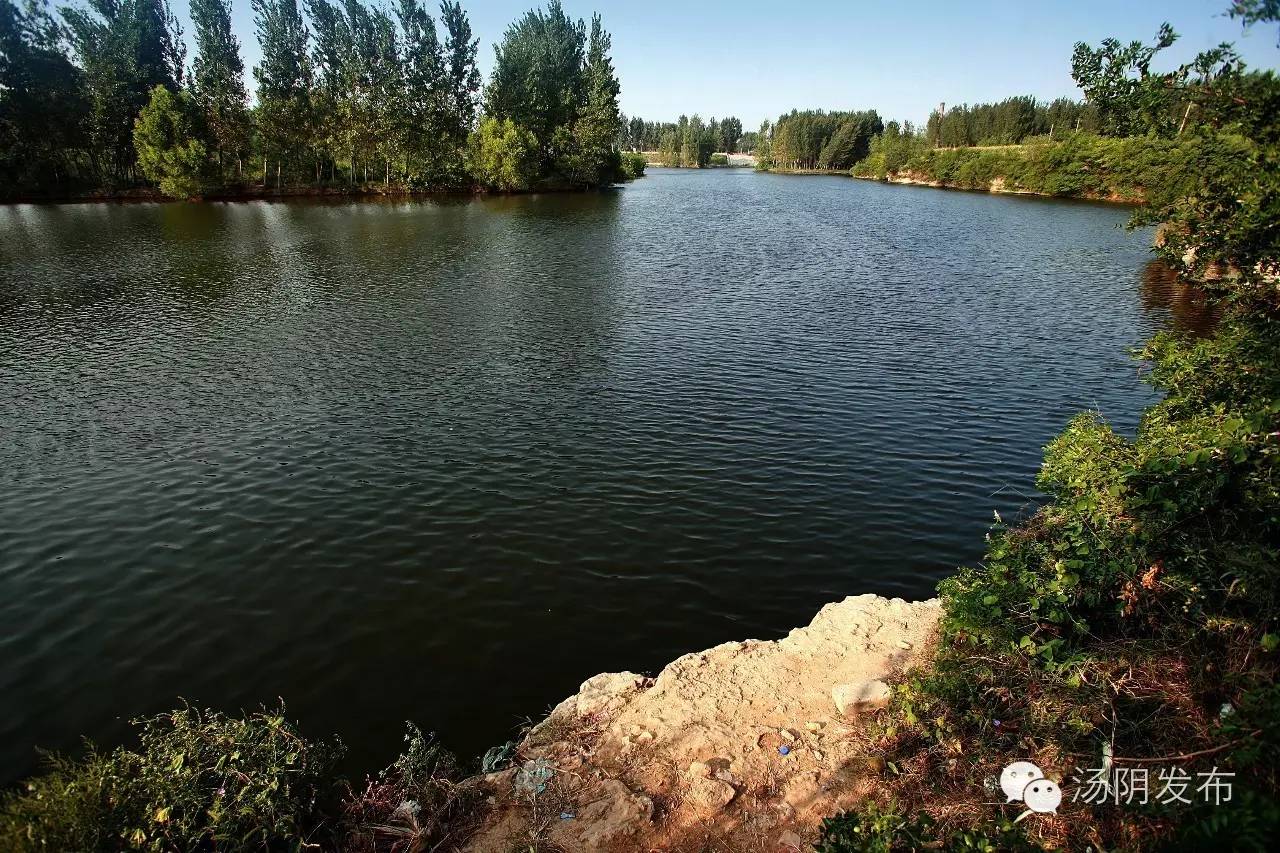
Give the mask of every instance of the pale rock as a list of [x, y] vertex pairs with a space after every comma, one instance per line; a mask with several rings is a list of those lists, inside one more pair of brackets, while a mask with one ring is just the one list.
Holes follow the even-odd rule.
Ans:
[[692, 781], [686, 801], [703, 813], [711, 814], [720, 811], [733, 799], [737, 792], [733, 786], [719, 779], [704, 777], [698, 777]]
[[885, 707], [889, 704], [893, 691], [884, 681], [877, 679], [864, 681], [837, 685], [832, 688], [832, 697], [837, 709], [841, 715], [848, 716]]
[[579, 718], [594, 715], [611, 715], [622, 709], [630, 698], [639, 692], [639, 684], [643, 683], [643, 677], [631, 672], [599, 674], [583, 682], [576, 697], [576, 711]]
[[787, 850], [794, 850], [798, 851], [806, 849], [807, 846], [799, 834], [791, 830], [787, 830], [780, 834], [777, 840], [778, 847]]

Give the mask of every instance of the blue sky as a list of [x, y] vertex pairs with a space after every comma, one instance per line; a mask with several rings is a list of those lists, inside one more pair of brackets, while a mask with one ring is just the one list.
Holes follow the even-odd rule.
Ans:
[[[1095, 43], [1108, 36], [1149, 41], [1162, 21], [1168, 20], [1182, 37], [1163, 61], [1172, 66], [1221, 41], [1234, 41], [1251, 67], [1280, 67], [1276, 25], [1245, 30], [1222, 14], [1229, 0], [1075, 0], [1068, 2], [1037, 0], [914, 0], [910, 2], [852, 2], [848, 0], [702, 2], [564, 0], [569, 14], [587, 18], [598, 9], [614, 39], [614, 58], [622, 85], [622, 108], [626, 114], [670, 121], [681, 113], [739, 117], [748, 129], [793, 108], [877, 109], [884, 117], [922, 121], [936, 104], [999, 100], [1013, 94], [1080, 97], [1070, 77], [1070, 54], [1075, 41]], [[492, 63], [493, 46], [510, 22], [535, 4], [530, 0], [462, 0], [481, 42], [480, 64], [486, 75]], [[234, 0], [233, 19], [249, 69], [259, 58], [248, 0]], [[187, 0], [171, 0], [191, 42]]]

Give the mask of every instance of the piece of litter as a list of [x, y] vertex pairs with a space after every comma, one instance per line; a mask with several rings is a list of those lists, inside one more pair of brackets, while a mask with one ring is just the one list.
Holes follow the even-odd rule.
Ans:
[[560, 813], [560, 820], [571, 820], [575, 818], [575, 814], [571, 812], [564, 812]]
[[789, 754], [791, 750], [789, 746], [783, 745], [778, 747], [778, 751], [780, 754], [785, 756]]
[[547, 790], [547, 783], [554, 774], [554, 770], [550, 762], [543, 758], [526, 761], [515, 774], [514, 786], [517, 791], [533, 796], [543, 793]]

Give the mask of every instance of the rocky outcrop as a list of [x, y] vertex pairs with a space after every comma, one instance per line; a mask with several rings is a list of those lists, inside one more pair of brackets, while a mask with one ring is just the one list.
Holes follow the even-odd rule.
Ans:
[[[867, 717], [889, 701], [891, 677], [921, 660], [934, 635], [941, 608], [937, 601], [911, 603], [864, 594], [825, 606], [807, 627], [796, 629], [780, 640], [731, 642], [675, 660], [653, 679], [627, 672], [594, 676], [531, 730], [521, 744], [516, 768], [483, 779], [488, 812], [466, 848], [485, 852], [544, 840], [566, 850], [702, 849], [710, 840], [731, 849], [786, 846], [801, 838], [811, 838], [822, 816], [858, 804], [875, 786], [880, 765], [858, 735]], [[555, 769], [543, 792], [518, 791], [519, 767], [532, 761]]]

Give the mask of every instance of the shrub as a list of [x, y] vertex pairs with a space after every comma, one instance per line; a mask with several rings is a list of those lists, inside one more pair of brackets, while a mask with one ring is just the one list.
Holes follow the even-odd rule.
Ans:
[[[1193, 165], [1211, 145], [1199, 138], [1172, 140], [1147, 137], [1112, 139], [1077, 132], [1058, 142], [1036, 137], [1017, 147], [936, 149], [927, 147], [917, 136], [884, 141], [873, 140], [869, 157], [854, 167], [854, 175], [881, 177], [900, 172], [955, 188], [988, 190], [997, 179], [1003, 182], [1004, 189], [1057, 196], [1107, 198], [1140, 202], [1154, 195], [1176, 197], [1187, 192]], [[1216, 159], [1238, 157], [1239, 151], [1215, 153]]]
[[199, 113], [189, 94], [185, 92], [175, 95], [162, 85], [153, 89], [148, 104], [144, 106], [135, 123], [134, 144], [140, 169], [148, 179], [155, 181], [163, 193], [173, 198], [193, 198], [202, 194], [211, 177], [211, 165], [207, 148], [201, 137]]
[[475, 180], [484, 187], [501, 191], [518, 191], [530, 189], [537, 174], [537, 144], [532, 132], [518, 126], [510, 119], [500, 120], [487, 116], [469, 139], [467, 160], [469, 169]]
[[646, 158], [642, 154], [634, 152], [624, 152], [621, 156], [621, 173], [623, 181], [629, 181], [644, 176], [647, 163]]
[[0, 847], [7, 851], [67, 851], [257, 849], [297, 849], [329, 834], [323, 814], [338, 794], [330, 776], [342, 745], [306, 741], [285, 718], [283, 709], [237, 717], [190, 708], [134, 721], [139, 730], [139, 747], [103, 753], [91, 746], [81, 761], [51, 755], [48, 774], [30, 780], [0, 803]]
[[995, 853], [999, 851], [1037, 851], [1041, 848], [1029, 842], [1013, 823], [1006, 820], [993, 827], [957, 830], [940, 838], [934, 821], [924, 811], [908, 818], [893, 803], [885, 810], [871, 800], [857, 811], [843, 813], [822, 822], [820, 841], [815, 846], [816, 853], [895, 853], [925, 849]]
[[413, 723], [407, 723], [406, 750], [394, 763], [375, 778], [368, 779], [363, 791], [351, 795], [343, 805], [343, 821], [347, 829], [343, 850], [355, 853], [428, 849], [443, 837], [447, 823], [464, 803], [455, 785], [458, 769], [453, 757], [430, 736], [425, 735]]
[[709, 159], [709, 166], [729, 166], [729, 157], [725, 154], [717, 153], [711, 155]]

